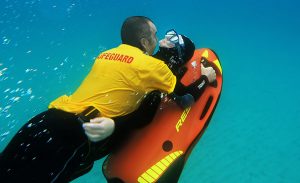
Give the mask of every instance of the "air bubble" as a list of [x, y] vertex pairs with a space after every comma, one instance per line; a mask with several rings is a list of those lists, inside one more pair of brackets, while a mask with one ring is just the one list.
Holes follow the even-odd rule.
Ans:
[[50, 137], [46, 143], [48, 143], [52, 141], [52, 137]]

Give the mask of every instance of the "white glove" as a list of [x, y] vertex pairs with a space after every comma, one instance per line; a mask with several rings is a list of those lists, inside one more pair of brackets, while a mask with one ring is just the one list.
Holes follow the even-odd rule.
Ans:
[[90, 123], [84, 123], [83, 126], [85, 133], [89, 139], [89, 140], [93, 142], [97, 142], [106, 138], [112, 134], [114, 130], [115, 126], [115, 125], [114, 121], [110, 118], [102, 117], [98, 117], [93, 119], [92, 120], [91, 118]]
[[209, 83], [210, 83], [216, 80], [216, 74], [215, 70], [211, 67], [204, 67], [204, 66], [201, 62], [201, 74], [207, 76]]

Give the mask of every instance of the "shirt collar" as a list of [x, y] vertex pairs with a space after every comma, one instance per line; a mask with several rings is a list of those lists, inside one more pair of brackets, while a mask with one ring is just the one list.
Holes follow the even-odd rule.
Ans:
[[143, 53], [143, 51], [136, 47], [126, 44], [121, 44], [121, 46], [120, 44], [118, 48], [124, 49], [128, 49], [133, 50], [140, 53]]

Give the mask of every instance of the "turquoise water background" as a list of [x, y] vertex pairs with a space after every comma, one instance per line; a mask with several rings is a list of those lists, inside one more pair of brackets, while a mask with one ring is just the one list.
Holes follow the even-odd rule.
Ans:
[[[96, 56], [102, 51], [120, 45], [120, 27], [126, 17], [134, 15], [144, 15], [149, 17], [156, 23], [159, 39], [168, 29], [173, 28], [193, 39], [198, 48], [206, 47], [211, 48], [217, 52], [222, 63], [224, 75], [224, 84], [220, 101], [209, 126], [190, 156], [179, 182], [184, 183], [204, 182], [209, 183], [242, 183], [296, 183], [300, 182], [300, 106], [300, 88], [299, 84], [300, 50], [300, 2], [295, 0], [261, 1], [249, 0], [207, 1], [185, 0], [162, 1], [154, 0], [150, 1], [88, 0], [0, 0], [0, 147], [1, 151], [16, 132], [25, 122], [36, 114], [45, 110], [50, 101], [63, 94], [69, 94], [73, 92], [88, 72]], [[95, 165], [91, 172], [73, 181], [74, 183], [95, 182], [105, 182], [101, 172], [101, 159]]]

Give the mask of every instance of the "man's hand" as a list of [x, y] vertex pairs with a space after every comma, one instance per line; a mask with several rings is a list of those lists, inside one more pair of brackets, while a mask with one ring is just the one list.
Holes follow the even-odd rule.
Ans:
[[97, 142], [104, 139], [112, 134], [114, 130], [115, 126], [115, 125], [114, 121], [110, 118], [103, 117], [99, 117], [90, 120], [90, 123], [84, 123], [83, 126], [85, 133], [89, 139], [89, 140], [93, 142]]
[[202, 65], [201, 63], [201, 74], [206, 76], [208, 79], [209, 83], [211, 83], [216, 80], [216, 74], [215, 70], [211, 67], [204, 67], [203, 63]]

